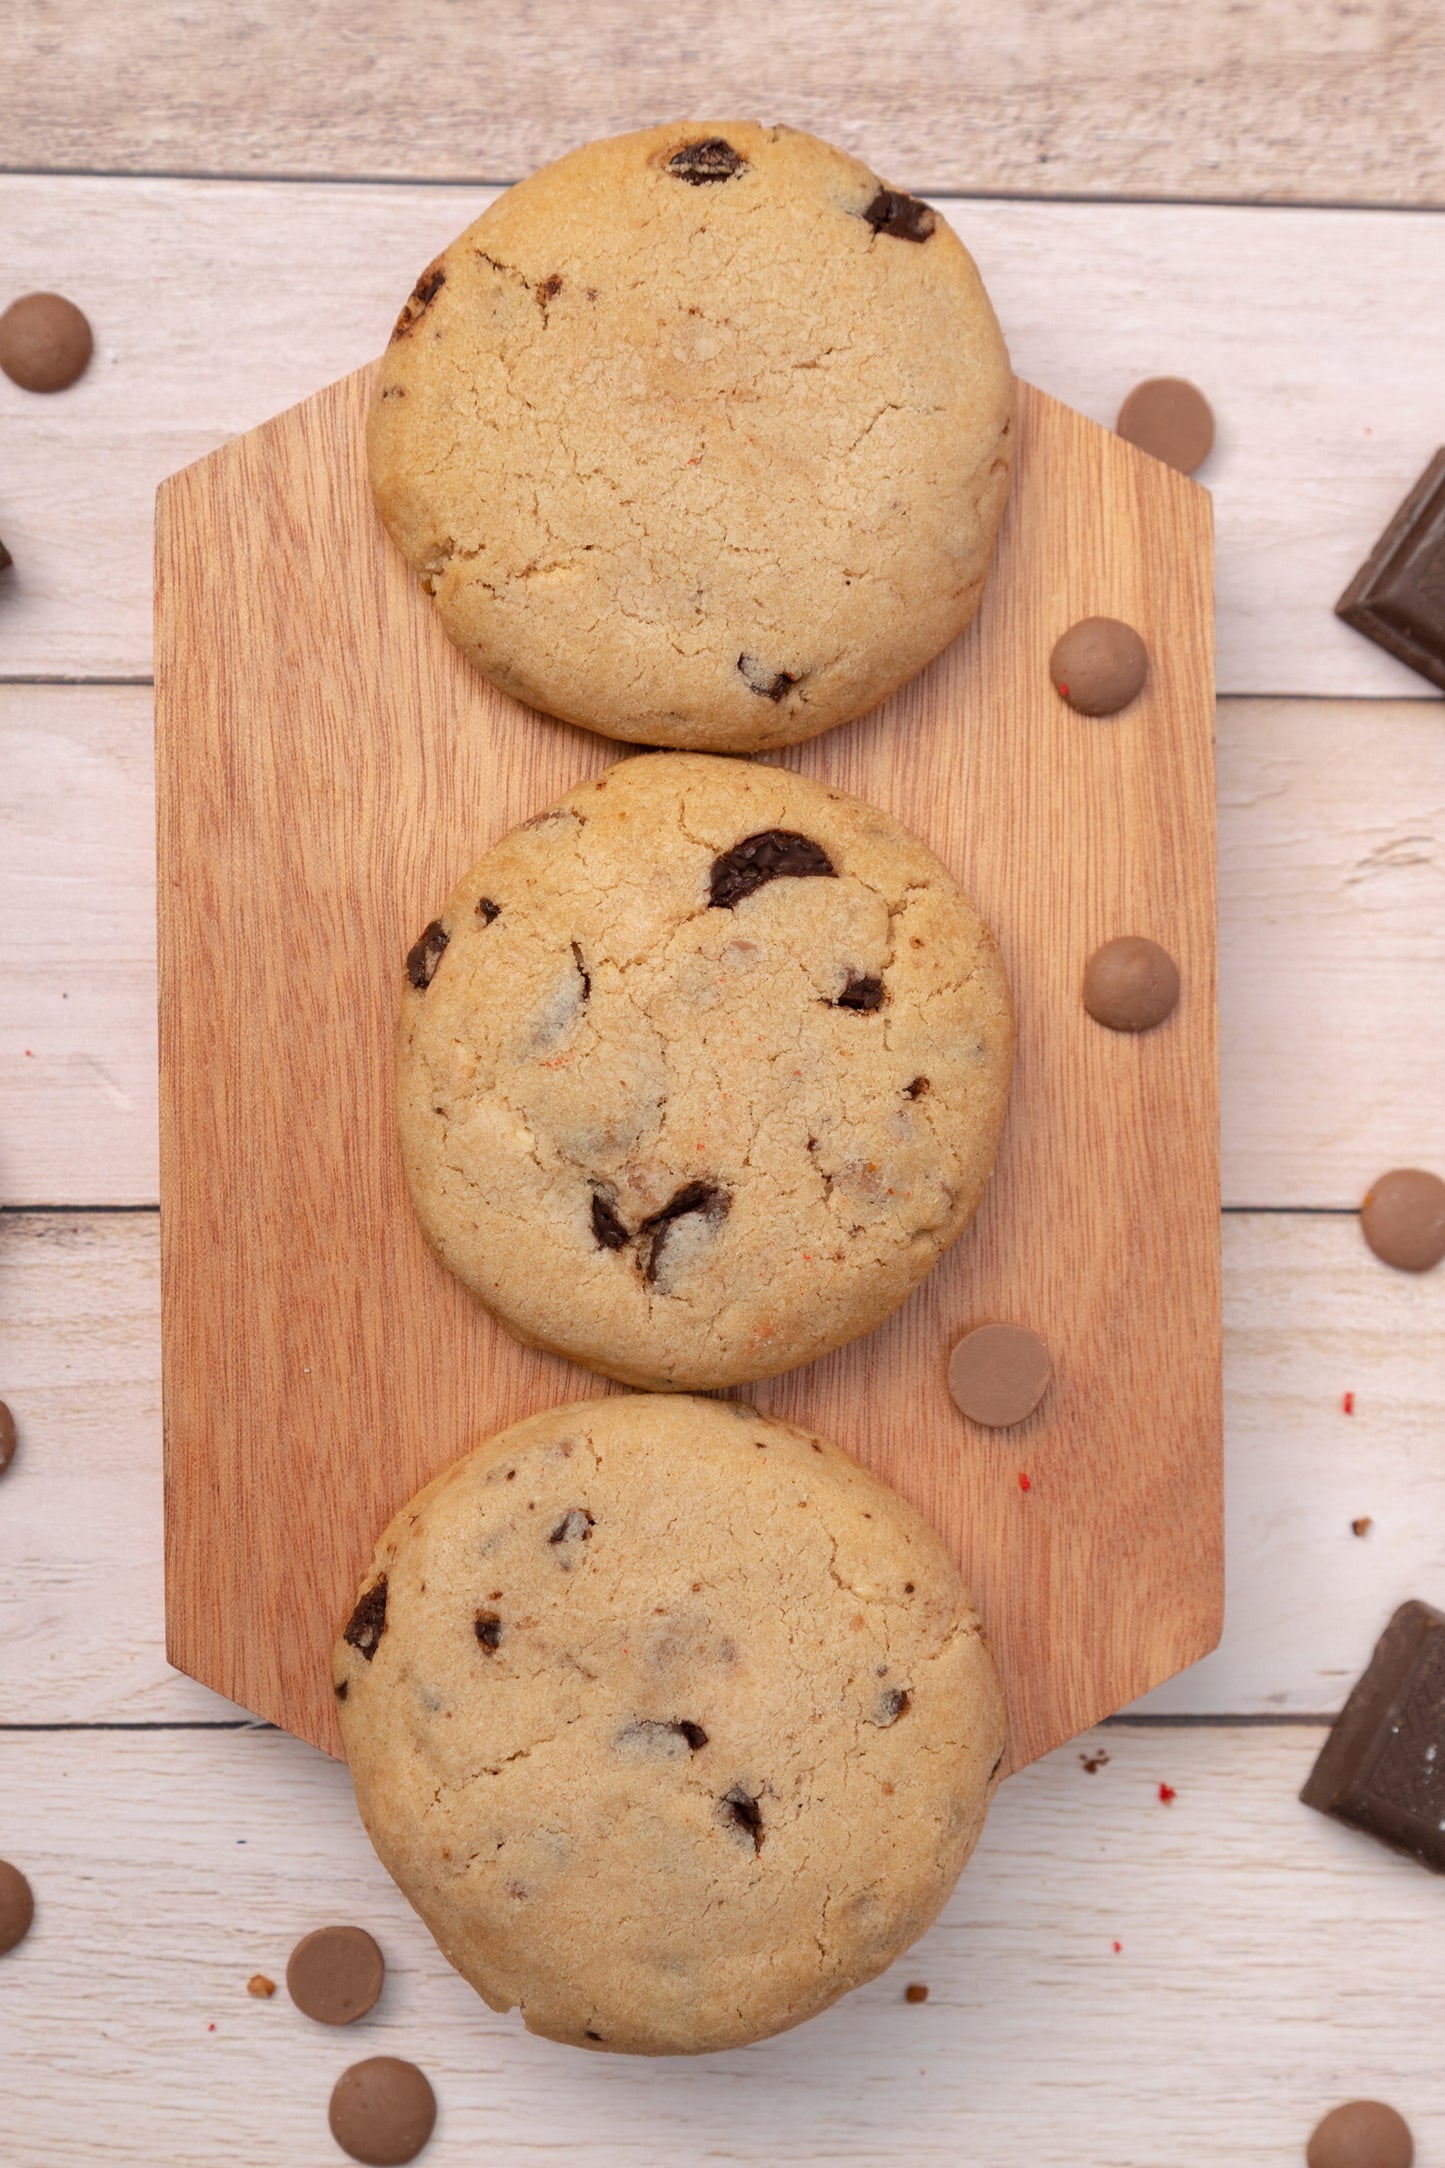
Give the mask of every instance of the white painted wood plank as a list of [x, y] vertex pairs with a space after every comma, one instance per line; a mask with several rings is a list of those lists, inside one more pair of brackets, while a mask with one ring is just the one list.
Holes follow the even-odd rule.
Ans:
[[1244, 14], [1229, 0], [1104, 0], [1083, 9], [1068, 0], [945, 0], [889, 13], [883, 35], [877, 8], [852, 0], [679, 0], [642, 23], [628, 0], [535, 0], [525, 8], [396, 8], [381, 0], [315, 0], [302, 12], [273, 0], [201, 12], [172, 0], [131, 0], [119, 19], [95, 0], [12, 0], [7, 12], [6, 160], [10, 165], [460, 178], [516, 176], [579, 140], [675, 114], [755, 114], [811, 128], [859, 150], [897, 185], [1013, 192], [1409, 201], [1445, 201], [1445, 163], [1435, 91], [1445, 56], [1439, 17], [1428, 0], [1356, 0], [1348, 8], [1309, 0], [1265, 0]]
[[[1367, 1253], [1351, 1218], [1231, 1214], [1224, 1220], [1228, 1582], [1225, 1640], [1220, 1652], [1150, 1697], [1147, 1708], [1195, 1713], [1316, 1712], [1338, 1709], [1395, 1603], [1412, 1594], [1445, 1604], [1445, 1457], [1440, 1450], [1441, 1348], [1445, 1343], [1445, 1269], [1421, 1280], [1390, 1272]], [[239, 1712], [166, 1666], [163, 1650], [157, 1226], [153, 1215], [10, 1215], [0, 1216], [0, 1390], [20, 1424], [21, 1449], [0, 1490], [0, 1724], [234, 1716]], [[1354, 1538], [1350, 1521], [1368, 1514], [1375, 1524], [1367, 1539]], [[1047, 1502], [1047, 1466], [1033, 1469], [1038, 1499]], [[1355, 1414], [1343, 1415], [1343, 1392], [1355, 1392]]]
[[[1439, 2011], [1445, 1971], [1437, 1888], [1420, 1869], [1314, 1815], [1295, 1798], [1322, 1736], [1315, 1728], [1183, 1731], [1114, 1726], [1089, 1738], [1109, 1759], [1091, 1776], [1068, 1747], [1008, 1783], [999, 1795], [980, 1849], [940, 1922], [891, 1972], [792, 2034], [728, 2055], [675, 2061], [585, 2056], [527, 2036], [516, 2015], [492, 2015], [449, 1968], [368, 1850], [343, 1770], [274, 1732], [0, 1737], [5, 1852], [33, 1877], [38, 1917], [30, 1939], [0, 1965], [0, 2018], [7, 2070], [4, 2153], [15, 2168], [334, 2168], [324, 2109], [333, 2079], [351, 2061], [382, 2052], [417, 2060], [432, 2078], [441, 2109], [426, 2168], [481, 2161], [665, 2168], [692, 2161], [857, 2168], [1153, 2168], [1175, 2160], [1286, 2168], [1327, 2106], [1358, 2094], [1392, 2100], [1413, 2124], [1421, 2168], [1445, 2154], [1445, 2098], [1439, 2082]], [[250, 2000], [244, 1982], [257, 1969], [279, 1981], [295, 1938], [335, 1919], [370, 1927], [388, 1957], [388, 1983], [374, 2015], [342, 2033], [309, 2024], [286, 1999]], [[929, 1984], [926, 2006], [903, 2002], [911, 1980]]]
[[[1224, 1201], [1232, 1205], [1353, 1206], [1376, 1173], [1401, 1162], [1445, 1166], [1445, 714], [1427, 703], [1222, 702], [1219, 711], [1221, 989]], [[153, 1203], [157, 1197], [151, 697], [148, 687], [0, 687], [0, 1058], [0, 1198], [23, 1204]]]
[[[1445, 215], [961, 200], [945, 205], [988, 278], [1020, 372], [1105, 423], [1136, 378], [1176, 372], [1196, 377], [1218, 406], [1220, 442], [1204, 473], [1218, 509], [1219, 682], [1224, 692], [1419, 697], [1430, 688], [1332, 617], [1332, 603], [1442, 436], [1438, 357], [1445, 348]], [[162, 476], [366, 359], [379, 348], [418, 268], [491, 198], [487, 189], [141, 181], [0, 175], [10, 288], [61, 285], [93, 318], [99, 355], [80, 386], [44, 402], [0, 379], [0, 422], [7, 444], [0, 527], [17, 561], [0, 617], [0, 673], [54, 676], [146, 674], [150, 666], [149, 564], [151, 495]]]

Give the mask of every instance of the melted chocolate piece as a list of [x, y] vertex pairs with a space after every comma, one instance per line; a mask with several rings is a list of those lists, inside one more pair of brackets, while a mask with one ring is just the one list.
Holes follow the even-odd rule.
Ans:
[[676, 1742], [682, 1741], [693, 1754], [707, 1744], [707, 1734], [701, 1726], [687, 1720], [636, 1719], [623, 1727], [616, 1737], [615, 1744], [619, 1750], [646, 1758], [680, 1758]]
[[800, 675], [780, 670], [773, 671], [753, 657], [745, 653], [739, 655], [736, 667], [752, 691], [775, 702], [780, 702], [788, 690], [800, 681]]
[[758, 1798], [748, 1794], [741, 1784], [735, 1784], [722, 1798], [720, 1805], [723, 1818], [751, 1837], [755, 1854], [760, 1851], [763, 1838], [762, 1818]]
[[710, 906], [730, 910], [768, 882], [778, 878], [836, 877], [835, 869], [822, 848], [808, 837], [792, 831], [770, 830], [749, 836], [714, 861], [710, 879]]
[[667, 169], [672, 175], [693, 185], [723, 182], [748, 169], [748, 162], [723, 138], [713, 137], [682, 146], [667, 161]]
[[445, 269], [435, 263], [422, 274], [399, 314], [391, 336], [392, 343], [409, 334], [424, 315], [445, 282], [446, 276]]
[[701, 1726], [688, 1720], [679, 1720], [673, 1728], [683, 1736], [692, 1752], [697, 1752], [707, 1744], [707, 1734]]
[[357, 1648], [368, 1662], [372, 1661], [386, 1625], [388, 1583], [384, 1576], [360, 1597], [344, 1631], [344, 1641]]
[[885, 992], [880, 978], [850, 976], [835, 1005], [841, 1008], [862, 1012], [874, 1012], [881, 1006]]
[[501, 907], [489, 898], [483, 897], [478, 900], [476, 907], [476, 912], [486, 926], [492, 924], [500, 914]]
[[915, 1101], [928, 1093], [931, 1088], [928, 1077], [920, 1075], [914, 1078], [905, 1089], [907, 1096]]
[[548, 1539], [551, 1545], [558, 1545], [569, 1542], [588, 1540], [595, 1522], [590, 1512], [582, 1508], [573, 1508], [568, 1511], [553, 1530]]
[[563, 281], [559, 275], [553, 274], [538, 283], [534, 290], [534, 297], [542, 311], [545, 319], [550, 304], [563, 289]]
[[1304, 1803], [1414, 1858], [1433, 1872], [1445, 1874], [1445, 1614], [1422, 1602], [1408, 1601], [1395, 1612], [1366, 1670], [1346, 1702], [1300, 1796]]
[[591, 977], [585, 966], [582, 950], [579, 943], [573, 939], [571, 947], [576, 967], [582, 982], [582, 999], [584, 1003], [590, 998], [591, 986]]
[[877, 194], [861, 214], [875, 232], [918, 243], [924, 242], [935, 232], [936, 214], [926, 203], [905, 193], [897, 192], [880, 186]]
[[612, 1250], [622, 1249], [629, 1240], [629, 1235], [613, 1204], [598, 1192], [594, 1192], [592, 1200], [592, 1223], [594, 1235], [599, 1246]]
[[644, 1276], [649, 1282], [655, 1281], [663, 1248], [672, 1225], [681, 1218], [701, 1211], [715, 1222], [726, 1216], [730, 1203], [729, 1193], [705, 1182], [693, 1182], [678, 1190], [666, 1206], [643, 1222], [639, 1232], [646, 1244]]
[[478, 1643], [489, 1652], [494, 1652], [500, 1645], [503, 1635], [503, 1622], [498, 1614], [490, 1612], [478, 1612], [474, 1628]]
[[423, 991], [430, 985], [442, 955], [449, 944], [450, 936], [439, 920], [434, 920], [426, 928], [408, 953], [406, 964], [407, 976], [412, 987]]

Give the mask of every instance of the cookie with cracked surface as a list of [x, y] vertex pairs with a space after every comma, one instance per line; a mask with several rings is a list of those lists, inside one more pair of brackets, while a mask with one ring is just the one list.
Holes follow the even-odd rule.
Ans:
[[408, 956], [399, 1030], [399, 1117], [404, 1160], [418, 1216], [440, 1259], [520, 1337], [636, 1386], [717, 1387], [788, 1370], [870, 1329], [901, 1302], [972, 1217], [990, 1173], [1008, 1094], [1014, 1032], [1008, 985], [990, 933], [938, 860], [884, 812], [783, 769], [704, 755], [660, 753], [624, 761], [504, 838], [460, 884]]
[[978, 1838], [1005, 1746], [1003, 1704], [992, 1661], [953, 1559], [920, 1515], [837, 1448], [739, 1403], [643, 1394], [575, 1404], [524, 1420], [454, 1464], [398, 1514], [381, 1539], [358, 1601], [366, 1629], [337, 1639], [333, 1675], [359, 1808], [381, 1858], [457, 1968], [495, 2010], [519, 2005], [530, 2030], [580, 2047], [657, 2055], [736, 2047], [801, 2022], [889, 1964], [935, 1919]]
[[377, 376], [367, 435], [372, 486], [385, 525], [434, 598], [447, 634], [487, 678], [528, 705], [632, 743], [730, 751], [794, 743], [873, 708], [968, 625], [981, 598], [1014, 451], [1014, 385], [1002, 335], [972, 259], [941, 215], [814, 137], [782, 127], [705, 122], [661, 127], [586, 145], [509, 190], [427, 268], [402, 311]]

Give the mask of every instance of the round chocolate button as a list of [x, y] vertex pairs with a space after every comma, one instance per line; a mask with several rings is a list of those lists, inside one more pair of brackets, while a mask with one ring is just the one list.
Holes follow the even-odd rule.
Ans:
[[287, 1965], [286, 1984], [291, 1999], [305, 2015], [326, 2025], [346, 2025], [366, 2015], [374, 2006], [382, 1990], [385, 1968], [381, 1950], [368, 1932], [352, 1925], [327, 1926], [309, 1933], [294, 1947]]
[[1189, 381], [1170, 376], [1141, 381], [1127, 396], [1118, 414], [1117, 434], [1182, 473], [1193, 474], [1213, 447], [1215, 428], [1213, 412], [1203, 394]]
[[30, 1886], [24, 1875], [10, 1863], [0, 1859], [0, 1956], [14, 1949], [27, 1935], [33, 1920], [33, 1898]]
[[1086, 962], [1083, 985], [1083, 1004], [1095, 1021], [1120, 1032], [1140, 1032], [1156, 1026], [1171, 1014], [1181, 994], [1178, 967], [1165, 949], [1141, 936], [1120, 936], [1100, 947]]
[[23, 389], [46, 394], [68, 388], [81, 376], [92, 357], [93, 345], [90, 326], [82, 312], [64, 297], [51, 293], [33, 293], [15, 300], [0, 317], [0, 369]]
[[1148, 651], [1140, 635], [1124, 621], [1098, 616], [1081, 619], [1058, 639], [1050, 656], [1050, 675], [1057, 691], [1075, 711], [1092, 717], [1116, 714], [1137, 698], [1148, 673]]
[[1036, 1410], [1052, 1379], [1052, 1362], [1043, 1338], [1028, 1328], [1009, 1324], [988, 1324], [970, 1331], [953, 1347], [948, 1368], [949, 1390], [961, 1413], [986, 1427], [1007, 1427], [1023, 1421]]
[[17, 1443], [16, 1428], [12, 1412], [6, 1403], [0, 1400], [0, 1473], [4, 1472], [14, 1458]]
[[1361, 1227], [1368, 1245], [1382, 1261], [1405, 1271], [1425, 1272], [1445, 1259], [1445, 1181], [1424, 1169], [1395, 1169], [1376, 1180], [1360, 1207]]
[[426, 2077], [414, 2064], [392, 2057], [376, 2057], [351, 2066], [338, 2080], [331, 2096], [329, 2112], [330, 2130], [343, 2151], [369, 2168], [396, 2168], [415, 2159], [431, 2137], [436, 2115], [435, 2095]]
[[1307, 2156], [1308, 2168], [1412, 2168], [1414, 2149], [1410, 2128], [1393, 2108], [1380, 2102], [1350, 2101], [1331, 2111], [1317, 2126], [1308, 2143]]

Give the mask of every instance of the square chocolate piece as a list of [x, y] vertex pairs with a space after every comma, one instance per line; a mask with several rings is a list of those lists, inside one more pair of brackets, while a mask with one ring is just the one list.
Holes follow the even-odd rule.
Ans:
[[1413, 1857], [1435, 1872], [1445, 1873], [1445, 1614], [1420, 1601], [1409, 1601], [1396, 1611], [1335, 1725], [1300, 1796], [1305, 1803]]
[[1370, 556], [1336, 605], [1336, 614], [1437, 685], [1445, 689], [1445, 449], [1437, 453], [1380, 538]]

